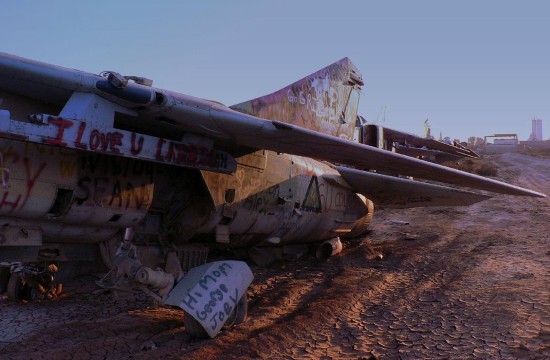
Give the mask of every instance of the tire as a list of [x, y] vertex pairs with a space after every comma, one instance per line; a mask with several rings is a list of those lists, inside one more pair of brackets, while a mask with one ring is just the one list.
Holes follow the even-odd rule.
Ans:
[[17, 273], [13, 273], [10, 277], [7, 288], [7, 292], [8, 298], [16, 302], [29, 301], [32, 299], [32, 290], [30, 286], [26, 283], [23, 280]]
[[[248, 308], [247, 293], [245, 292], [238, 302], [234, 310], [232, 311], [223, 327], [224, 328], [228, 328], [234, 325], [238, 325], [244, 322], [247, 318]], [[187, 332], [192, 338], [197, 339], [205, 339], [210, 337], [203, 327], [196, 319], [186, 312], [184, 312], [184, 325]]]
[[8, 285], [10, 277], [10, 269], [7, 267], [0, 267], [0, 294], [5, 293], [7, 290]]
[[224, 326], [225, 327], [229, 327], [234, 325], [238, 325], [246, 321], [248, 309], [247, 293], [245, 292], [230, 315]]
[[189, 313], [185, 312], [184, 319], [184, 325], [187, 333], [194, 339], [205, 339], [210, 337], [202, 325], [192, 316]]

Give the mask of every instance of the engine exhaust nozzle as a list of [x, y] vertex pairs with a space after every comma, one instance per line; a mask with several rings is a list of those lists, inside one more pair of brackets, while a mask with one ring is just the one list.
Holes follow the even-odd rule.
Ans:
[[343, 246], [341, 242], [339, 237], [334, 238], [324, 242], [317, 248], [316, 255], [317, 259], [325, 260], [334, 255], [339, 254], [343, 250]]

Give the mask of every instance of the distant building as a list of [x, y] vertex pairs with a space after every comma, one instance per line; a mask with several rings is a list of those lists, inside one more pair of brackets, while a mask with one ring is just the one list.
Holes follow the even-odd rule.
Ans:
[[[484, 145], [483, 152], [486, 154], [498, 154], [508, 152], [512, 152], [516, 151], [519, 143], [518, 139], [517, 134], [495, 134], [493, 135], [489, 135], [484, 137]], [[489, 143], [487, 139], [494, 138], [493, 143]]]
[[[488, 135], [484, 137], [484, 141], [485, 145], [518, 145], [519, 143], [518, 139], [517, 134], [495, 134], [493, 135]], [[489, 143], [488, 140], [490, 138], [496, 138], [493, 140], [493, 144]]]
[[537, 149], [550, 150], [550, 140], [544, 141], [542, 131], [542, 120], [534, 118], [532, 120], [532, 132], [528, 140], [520, 142], [520, 149], [525, 151], [526, 150], [535, 150]]
[[542, 131], [542, 120], [540, 119], [532, 119], [532, 132], [529, 138], [529, 141], [541, 141], [543, 140]]
[[495, 145], [517, 145], [518, 143], [518, 139], [495, 139], [494, 142]]

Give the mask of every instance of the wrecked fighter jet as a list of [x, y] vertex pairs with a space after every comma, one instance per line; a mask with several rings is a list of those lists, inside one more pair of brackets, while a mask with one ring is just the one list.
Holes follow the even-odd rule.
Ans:
[[109, 71], [97, 75], [0, 53], [0, 251], [0, 287], [14, 300], [55, 298], [61, 290], [54, 277], [66, 261], [90, 261], [99, 254], [110, 270], [100, 285], [114, 290], [141, 289], [160, 303], [180, 306], [185, 312], [184, 320], [187, 331], [194, 337], [215, 336], [223, 327], [244, 322], [247, 312], [246, 290], [254, 276], [244, 261], [218, 259], [209, 262], [209, 252], [246, 254], [258, 264], [267, 264], [283, 256], [298, 256], [315, 243], [319, 257], [328, 257], [342, 250], [342, 240], [366, 234], [375, 206], [404, 208], [420, 206], [468, 205], [487, 199], [490, 195], [413, 180], [418, 178], [504, 194], [545, 197], [537, 192], [370, 146], [362, 140], [363, 125], [357, 113], [363, 77], [347, 57], [274, 93], [229, 107], [215, 102], [152, 87], [152, 80]]

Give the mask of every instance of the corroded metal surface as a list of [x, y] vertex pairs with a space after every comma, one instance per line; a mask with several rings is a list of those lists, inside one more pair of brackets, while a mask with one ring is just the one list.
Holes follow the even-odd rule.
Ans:
[[[261, 151], [236, 159], [239, 164], [236, 172], [230, 175], [208, 172], [201, 172], [214, 202], [218, 207], [221, 217], [220, 224], [224, 224], [230, 237], [226, 242], [231, 246], [250, 246], [259, 244], [268, 239], [277, 238], [281, 244], [296, 242], [312, 242], [346, 235], [360, 225], [369, 213], [369, 209], [357, 194], [350, 188], [325, 180], [324, 175], [337, 176], [337, 171], [329, 165], [310, 159], [265, 151]], [[207, 227], [200, 230], [206, 232], [213, 231]], [[265, 170], [258, 165], [265, 163]]]
[[232, 106], [231, 108], [248, 114], [267, 119], [279, 120], [341, 138], [352, 140], [356, 121], [360, 86], [363, 85], [361, 74], [348, 58], [345, 58], [305, 78], [274, 93]]
[[[70, 150], [13, 140], [1, 139], [0, 144], [0, 166], [2, 170], [4, 187], [0, 193], [0, 215], [7, 224], [42, 227], [46, 238], [62, 241], [77, 236], [84, 242], [92, 240], [96, 242], [109, 237], [117, 228], [134, 225], [144, 216], [153, 199], [153, 183], [154, 165], [129, 159], [103, 156], [105, 155], [80, 153]], [[63, 222], [50, 220], [62, 218]]]

